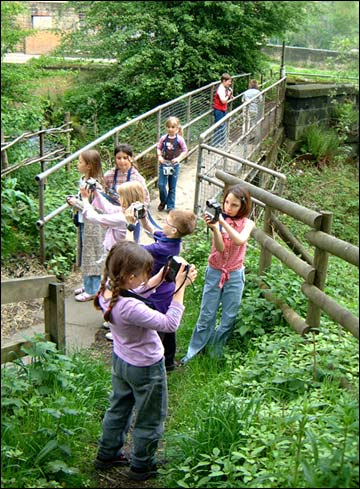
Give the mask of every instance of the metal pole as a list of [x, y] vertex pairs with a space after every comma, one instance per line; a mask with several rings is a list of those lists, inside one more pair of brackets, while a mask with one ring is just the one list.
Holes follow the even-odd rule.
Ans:
[[280, 79], [284, 77], [285, 75], [285, 41], [283, 41], [282, 46], [281, 62], [280, 71]]

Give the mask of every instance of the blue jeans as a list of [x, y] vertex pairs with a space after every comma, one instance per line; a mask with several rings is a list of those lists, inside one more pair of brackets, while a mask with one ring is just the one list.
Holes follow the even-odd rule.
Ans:
[[180, 169], [180, 164], [173, 165], [174, 172], [173, 175], [164, 175], [164, 165], [160, 163], [159, 168], [159, 176], [158, 183], [160, 202], [169, 209], [175, 208], [176, 191], [176, 187]]
[[[209, 343], [211, 356], [221, 356], [223, 351], [223, 347], [229, 338], [233, 328], [241, 301], [245, 283], [245, 268], [231, 272], [229, 280], [225, 281], [224, 287], [221, 290], [218, 286], [222, 272], [213, 268], [208, 265], [206, 270], [205, 281], [202, 300], [199, 317], [191, 338], [188, 350], [181, 362], [186, 362], [202, 350]], [[219, 307], [222, 303], [222, 314], [219, 327], [215, 330], [217, 312]]]
[[164, 363], [164, 359], [148, 367], [139, 367], [128, 364], [113, 353], [112, 378], [113, 391], [110, 397], [110, 405], [105, 414], [102, 425], [102, 433], [99, 443], [98, 456], [102, 459], [109, 459], [120, 455], [129, 429], [134, 408], [136, 413], [132, 434], [133, 442], [132, 446], [131, 465], [138, 468], [145, 469], [156, 463], [155, 456], [159, 441], [163, 433], [168, 401], [166, 373]]
[[[217, 127], [214, 132], [213, 141], [213, 145], [216, 146], [221, 146], [225, 145], [226, 137], [226, 127], [225, 123]], [[214, 122], [216, 123], [222, 119], [226, 114], [226, 112], [225, 111], [221, 111], [217, 109], [214, 109]]]

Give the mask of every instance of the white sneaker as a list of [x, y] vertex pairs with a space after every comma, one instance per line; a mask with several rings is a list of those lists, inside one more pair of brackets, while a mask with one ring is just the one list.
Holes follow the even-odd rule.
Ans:
[[105, 334], [106, 339], [110, 341], [113, 341], [113, 336], [111, 332], [109, 332]]
[[107, 321], [103, 322], [101, 327], [105, 329], [109, 330], [111, 325], [111, 322]]

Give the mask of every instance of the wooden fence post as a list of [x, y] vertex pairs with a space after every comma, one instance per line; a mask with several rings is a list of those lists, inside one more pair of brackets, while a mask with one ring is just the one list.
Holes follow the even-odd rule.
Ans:
[[[314, 255], [313, 264], [315, 271], [314, 283], [308, 285], [313, 285], [323, 292], [326, 280], [329, 253], [328, 252], [316, 247]], [[308, 303], [306, 322], [310, 325], [311, 328], [319, 328], [320, 324], [321, 308], [312, 301], [310, 299]], [[321, 226], [320, 230], [330, 235], [332, 225], [333, 213], [329, 212], [321, 212], [322, 216]]]
[[[3, 169], [7, 169], [8, 167], [8, 160], [6, 150], [2, 151], [1, 152], [1, 168]], [[4, 132], [5, 131], [1, 130], [1, 144], [5, 143], [5, 137]]]
[[[261, 246], [261, 252], [259, 260], [259, 275], [262, 275], [263, 272], [271, 266], [272, 256], [271, 252], [267, 250], [265, 246]], [[264, 215], [264, 224], [263, 231], [272, 238], [273, 236], [273, 231], [271, 223], [271, 216], [273, 209], [268, 205], [266, 205]]]
[[55, 342], [58, 348], [65, 350], [66, 345], [65, 326], [65, 285], [62, 283], [51, 283], [49, 286], [49, 296], [44, 299], [45, 329], [45, 333], [50, 334], [51, 341]]

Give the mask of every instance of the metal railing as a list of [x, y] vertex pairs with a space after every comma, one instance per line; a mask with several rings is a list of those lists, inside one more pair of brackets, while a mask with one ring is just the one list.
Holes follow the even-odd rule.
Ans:
[[[222, 119], [201, 134], [199, 140], [198, 160], [194, 206], [194, 211], [197, 215], [205, 206], [206, 200], [213, 197], [217, 198], [224, 185], [216, 179], [215, 174], [217, 170], [221, 170], [229, 174], [250, 182], [257, 178], [259, 186], [281, 195], [286, 178], [285, 175], [259, 164], [265, 152], [264, 148], [268, 139], [273, 135], [275, 131], [282, 123], [286, 83], [286, 76], [279, 80], [263, 90], [255, 97], [249, 101], [241, 104], [230, 112]], [[252, 112], [253, 104], [257, 104], [257, 113]]]
[[[58, 163], [35, 176], [39, 186], [39, 218], [37, 223], [40, 233], [40, 261], [45, 262], [45, 224], [69, 207], [64, 203], [49, 212], [45, 212], [45, 180], [48, 187], [52, 184], [47, 178], [65, 166], [69, 167], [70, 162], [77, 160], [80, 154], [86, 150], [97, 147], [102, 157], [103, 169], [106, 170], [114, 165], [112, 159], [113, 149], [120, 141], [128, 143], [133, 147], [135, 156], [140, 172], [142, 172], [142, 162], [146, 159], [150, 159], [156, 163], [156, 145], [160, 137], [165, 131], [165, 123], [169, 116], [178, 117], [182, 125], [184, 137], [187, 143], [189, 150], [188, 158], [198, 150], [199, 135], [213, 124], [213, 110], [212, 106], [214, 92], [220, 81], [215, 81], [203, 87], [199, 88], [161, 105], [139, 116], [112, 129], [100, 137], [68, 156]], [[230, 111], [240, 105], [243, 88], [247, 88], [250, 72], [233, 76], [233, 83], [234, 93], [238, 92], [229, 106]], [[157, 176], [153, 180], [147, 181], [148, 187], [157, 181]], [[101, 143], [107, 143], [108, 147], [103, 147]], [[108, 158], [102, 156], [107, 153]]]

